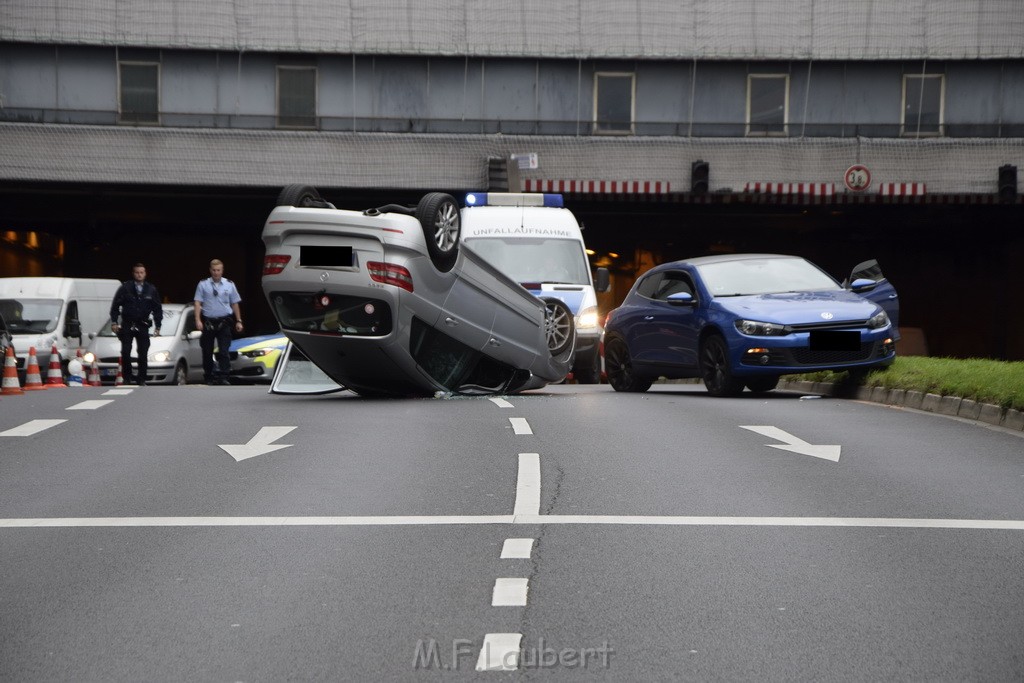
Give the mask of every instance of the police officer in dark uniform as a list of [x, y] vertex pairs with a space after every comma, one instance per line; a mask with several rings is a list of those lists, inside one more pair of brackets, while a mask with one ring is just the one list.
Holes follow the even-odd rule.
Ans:
[[[155, 326], [155, 334], [159, 336], [163, 317], [161, 299], [155, 286], [146, 280], [146, 267], [141, 263], [136, 263], [133, 267], [133, 279], [123, 283], [114, 296], [110, 311], [113, 332], [118, 335], [121, 342], [121, 352], [123, 380], [127, 383], [135, 383], [139, 386], [145, 386], [148, 372], [148, 350], [150, 346], [149, 329], [151, 315]], [[131, 352], [133, 340], [136, 344], [138, 360], [138, 376], [134, 379], [131, 361]]]

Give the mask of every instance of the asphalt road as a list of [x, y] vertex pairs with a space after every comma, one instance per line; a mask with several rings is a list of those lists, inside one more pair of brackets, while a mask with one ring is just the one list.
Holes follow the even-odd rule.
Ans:
[[348, 394], [320, 397], [273, 397], [260, 387], [146, 387], [116, 396], [97, 388], [50, 390], [0, 398], [0, 680], [204, 681], [513, 679], [741, 681], [1020, 680], [1024, 674], [1024, 444], [1020, 433], [893, 407], [785, 393], [714, 400], [695, 385], [658, 385], [646, 394], [618, 395], [606, 386], [561, 386], [504, 398], [366, 400]]

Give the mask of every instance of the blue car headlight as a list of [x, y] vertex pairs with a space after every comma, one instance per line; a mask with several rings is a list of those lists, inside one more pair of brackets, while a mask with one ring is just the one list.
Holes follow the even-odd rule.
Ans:
[[739, 332], [746, 335], [753, 336], [780, 336], [786, 334], [785, 327], [780, 324], [742, 319], [735, 320], [735, 325]]
[[889, 324], [889, 319], [887, 315], [884, 311], [881, 311], [869, 319], [867, 323], [868, 328], [873, 329], [877, 329], [882, 328]]

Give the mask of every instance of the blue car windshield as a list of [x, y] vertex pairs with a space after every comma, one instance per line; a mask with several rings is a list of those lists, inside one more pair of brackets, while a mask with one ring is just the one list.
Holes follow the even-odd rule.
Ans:
[[842, 290], [834, 279], [814, 265], [802, 258], [747, 259], [712, 263], [696, 266], [711, 296], [718, 297], [753, 295], [794, 292]]

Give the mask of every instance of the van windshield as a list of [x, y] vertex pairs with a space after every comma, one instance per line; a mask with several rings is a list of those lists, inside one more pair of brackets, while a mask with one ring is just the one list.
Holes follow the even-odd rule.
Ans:
[[3, 317], [11, 334], [42, 333], [49, 333], [56, 329], [62, 308], [63, 301], [59, 299], [0, 299], [0, 313]]
[[467, 238], [466, 242], [482, 257], [506, 275], [519, 283], [548, 283], [590, 285], [589, 266], [581, 245], [578, 241], [562, 239], [506, 238], [487, 237], [483, 238]]

